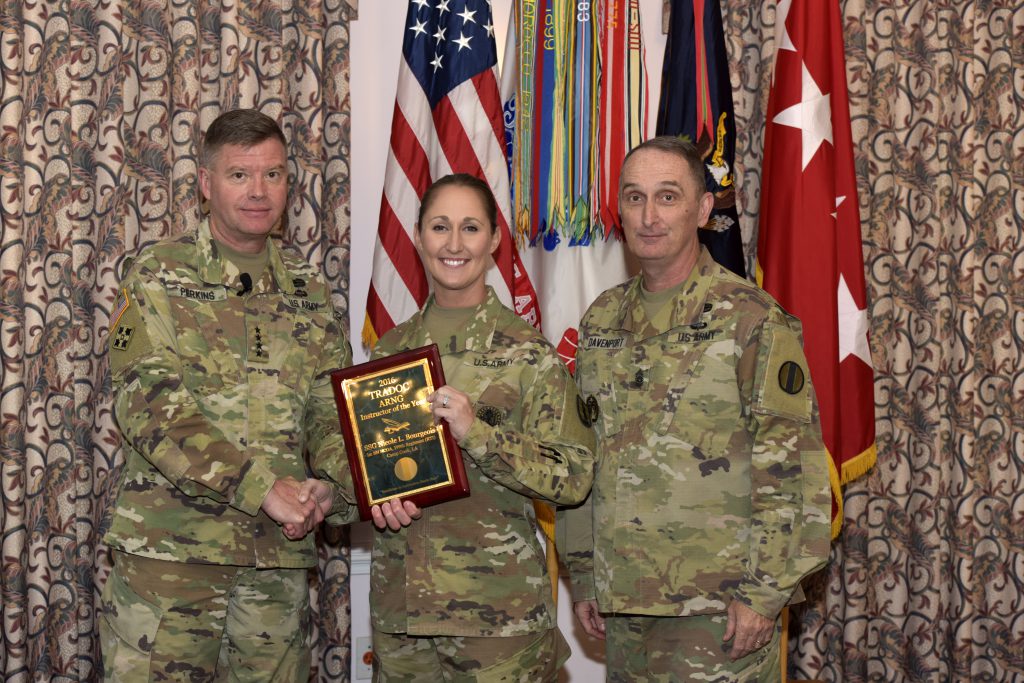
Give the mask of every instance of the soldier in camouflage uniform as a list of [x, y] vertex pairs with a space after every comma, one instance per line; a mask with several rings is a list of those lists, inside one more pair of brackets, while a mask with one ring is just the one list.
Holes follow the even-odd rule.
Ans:
[[436, 342], [440, 349], [447, 384], [429, 397], [435, 417], [446, 420], [462, 449], [471, 495], [422, 510], [422, 518], [404, 530], [376, 533], [372, 562], [371, 606], [376, 681], [555, 681], [569, 649], [557, 628], [550, 581], [536, 531], [533, 498], [559, 503], [578, 503], [587, 495], [593, 478], [593, 433], [581, 422], [576, 388], [556, 353], [539, 333], [502, 305], [483, 281], [490, 255], [498, 245], [495, 202], [486, 184], [470, 176], [456, 174], [437, 181], [423, 198], [415, 241], [434, 283], [434, 293], [422, 310], [381, 338], [374, 350], [375, 358]]
[[267, 236], [281, 219], [287, 196], [287, 163], [284, 136], [274, 121], [255, 110], [226, 112], [210, 126], [204, 143], [200, 180], [211, 214], [195, 232], [168, 239], [144, 250], [129, 267], [111, 325], [109, 352], [117, 420], [123, 436], [126, 460], [104, 540], [113, 550], [114, 566], [103, 592], [100, 625], [105, 681], [303, 681], [309, 676], [307, 570], [317, 562], [313, 538], [307, 534], [325, 513], [312, 501], [299, 501], [299, 485], [307, 476], [306, 452], [315, 454], [314, 471], [336, 471], [345, 460], [328, 372], [350, 362], [350, 352], [326, 285], [307, 261], [276, 246]]
[[576, 613], [588, 634], [605, 639], [609, 681], [779, 681], [780, 612], [796, 593], [800, 579], [822, 566], [828, 553], [830, 512], [826, 456], [820, 435], [818, 411], [801, 345], [799, 324], [766, 293], [715, 263], [696, 236], [712, 209], [713, 196], [705, 191], [702, 161], [693, 146], [676, 138], [655, 138], [627, 155], [620, 181], [620, 207], [627, 244], [640, 263], [642, 274], [596, 298], [580, 325], [576, 380], [598, 437], [598, 463], [593, 492], [585, 505], [565, 512], [560, 539], [572, 580]]

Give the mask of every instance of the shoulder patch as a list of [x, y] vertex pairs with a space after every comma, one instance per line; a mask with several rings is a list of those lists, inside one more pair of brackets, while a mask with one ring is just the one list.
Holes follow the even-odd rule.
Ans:
[[495, 406], [489, 405], [480, 405], [476, 412], [476, 417], [480, 419], [487, 424], [493, 427], [497, 427], [504, 423], [505, 419], [504, 411]]
[[583, 400], [578, 393], [574, 382], [570, 378], [564, 389], [560, 435], [575, 443], [582, 444], [593, 452], [595, 447], [595, 434], [592, 428], [596, 415], [591, 412], [588, 402]]
[[122, 288], [120, 291], [115, 307], [111, 314], [109, 329], [115, 329], [122, 315], [130, 306], [130, 299], [126, 289]]
[[811, 421], [812, 407], [809, 372], [798, 334], [787, 326], [768, 322], [763, 328], [763, 337], [758, 359], [758, 369], [755, 381], [753, 411], [761, 413], [786, 417], [804, 422]]
[[138, 303], [131, 300], [130, 294], [125, 289], [121, 295], [126, 300], [122, 305], [119, 300], [118, 309], [122, 309], [112, 321], [108, 336], [110, 366], [113, 372], [129, 367], [137, 360], [151, 353], [153, 347], [144, 326]]

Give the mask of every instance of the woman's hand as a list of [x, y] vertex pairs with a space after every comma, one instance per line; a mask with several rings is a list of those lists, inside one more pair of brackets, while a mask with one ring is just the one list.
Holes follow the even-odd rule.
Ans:
[[379, 530], [389, 529], [396, 531], [408, 526], [421, 517], [422, 512], [412, 501], [403, 501], [397, 498], [386, 501], [382, 504], [372, 506], [371, 515], [374, 526]]
[[468, 395], [461, 391], [445, 384], [427, 397], [431, 405], [431, 409], [436, 425], [442, 419], [446, 420], [456, 441], [461, 441], [469, 431], [475, 419], [475, 414], [472, 403]]

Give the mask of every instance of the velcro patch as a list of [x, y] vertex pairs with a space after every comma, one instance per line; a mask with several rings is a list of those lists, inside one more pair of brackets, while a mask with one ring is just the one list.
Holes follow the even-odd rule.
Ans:
[[587, 404], [581, 395], [576, 397], [577, 410], [580, 420], [585, 427], [593, 427], [594, 420], [591, 416]]
[[[574, 383], [570, 380], [564, 389], [560, 435], [574, 442], [580, 443], [593, 450], [595, 446], [595, 437], [592, 427], [597, 418], [598, 413], [596, 400], [591, 396], [586, 402], [578, 394]], [[574, 402], [577, 410], [571, 410]]]
[[791, 361], [785, 361], [780, 368], [778, 379], [780, 388], [787, 393], [793, 395], [799, 394], [803, 389], [805, 382], [805, 375], [801, 366], [795, 362]]
[[812, 409], [810, 386], [806, 361], [797, 332], [784, 325], [769, 323], [764, 326], [762, 344], [758, 360], [758, 368], [755, 386], [755, 400], [753, 408], [756, 412], [787, 417], [804, 422], [810, 422]]
[[111, 315], [110, 329], [114, 329], [118, 324], [122, 315], [130, 306], [130, 299], [128, 295], [127, 290], [122, 288], [119, 293], [116, 305]]
[[134, 332], [134, 328], [127, 325], [121, 325], [117, 327], [111, 342], [111, 348], [115, 350], [126, 351], [130, 344], [132, 336]]
[[[115, 373], [134, 364], [137, 360], [150, 354], [153, 348], [142, 319], [140, 307], [137, 300], [130, 304], [125, 303], [115, 322], [111, 325], [108, 341], [110, 352], [109, 356], [111, 369]], [[132, 298], [127, 289], [122, 294], [127, 301]]]
[[505, 420], [505, 416], [504, 411], [495, 406], [487, 405], [480, 405], [476, 412], [476, 417], [480, 419], [487, 424], [494, 427], [500, 426]]

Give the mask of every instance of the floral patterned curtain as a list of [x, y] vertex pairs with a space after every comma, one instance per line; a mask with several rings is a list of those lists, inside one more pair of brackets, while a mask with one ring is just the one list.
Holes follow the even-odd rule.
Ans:
[[[200, 214], [195, 158], [197, 134], [225, 107], [256, 106], [279, 118], [291, 143], [292, 196], [284, 238], [325, 269], [340, 309], [348, 310], [348, 26], [356, 0], [227, 3], [130, 0], [0, 0], [0, 561], [0, 667], [6, 680], [93, 680], [98, 670], [94, 601], [108, 571], [99, 525], [120, 459], [104, 356], [108, 316], [124, 254], [196, 224]], [[845, 528], [805, 605], [793, 612], [792, 677], [839, 681], [1012, 680], [1024, 675], [1021, 623], [1024, 604], [1024, 218], [1024, 5], [1014, 0], [844, 0], [846, 48], [876, 368], [878, 464], [868, 476], [846, 487]], [[723, 1], [739, 129], [737, 159], [745, 243], [755, 244], [760, 160], [776, 2]], [[322, 681], [347, 679], [347, 561], [343, 539], [329, 538], [319, 570], [316, 668]]]
[[[356, 0], [239, 0], [231, 4], [204, 0], [1, 0], [0, 5], [0, 282], [2, 317], [0, 324], [0, 555], [0, 671], [8, 681], [95, 681], [99, 672], [95, 601], [110, 568], [100, 526], [121, 462], [119, 439], [112, 417], [110, 383], [105, 356], [108, 322], [124, 257], [157, 240], [196, 226], [202, 214], [196, 160], [198, 134], [224, 109], [253, 106], [279, 119], [289, 140], [290, 199], [283, 238], [321, 268], [333, 287], [336, 307], [347, 312], [349, 229], [349, 21], [355, 17]], [[323, 538], [321, 563], [314, 581], [316, 674], [320, 680], [348, 680], [348, 542], [340, 535]]]
[[[1024, 3], [1018, 1], [844, 0], [846, 55], [870, 311], [875, 381], [878, 464], [868, 476], [846, 486], [844, 528], [825, 571], [816, 577], [808, 603], [794, 611], [790, 664], [791, 678], [839, 681], [1009, 681], [1024, 678], [1024, 412]], [[775, 2], [725, 1], [724, 6], [739, 133], [737, 149], [745, 243], [752, 252], [756, 243], [760, 158], [774, 38]]]

